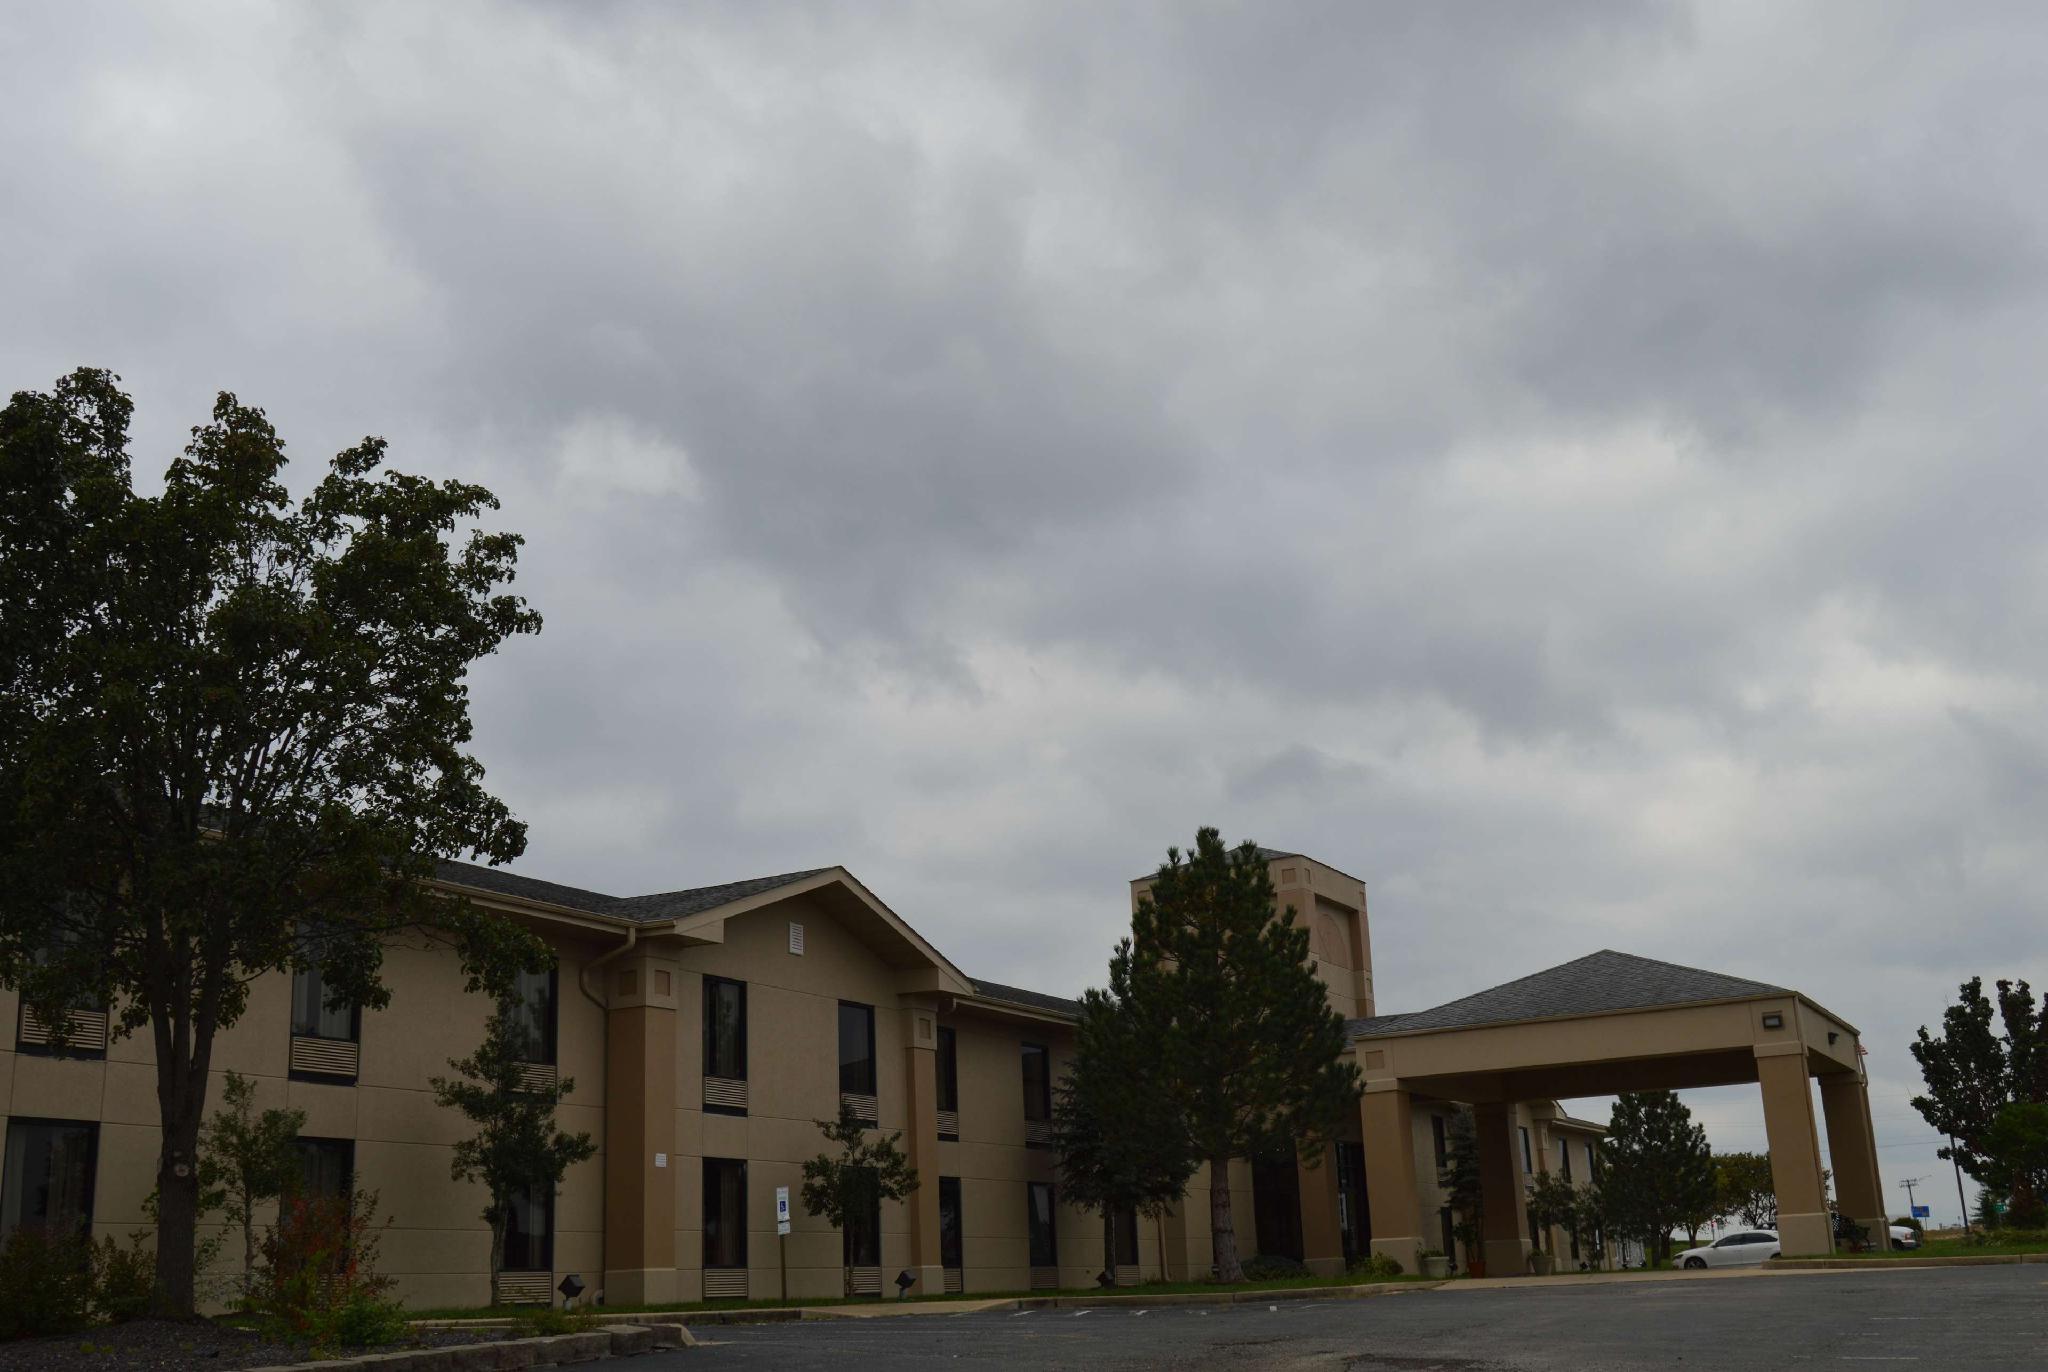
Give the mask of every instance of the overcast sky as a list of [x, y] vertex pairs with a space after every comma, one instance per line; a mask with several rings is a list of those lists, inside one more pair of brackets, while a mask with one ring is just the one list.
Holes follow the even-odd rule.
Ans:
[[[115, 368], [138, 400], [138, 467], [158, 474], [219, 388], [265, 407], [310, 473], [365, 432], [388, 436], [397, 467], [484, 480], [528, 542], [519, 583], [548, 621], [476, 674], [477, 752], [532, 834], [524, 873], [625, 894], [841, 862], [972, 974], [1070, 994], [1098, 977], [1135, 877], [1202, 824], [1315, 856], [1367, 880], [1382, 1010], [1415, 1009], [1606, 946], [1798, 987], [1864, 1029], [1887, 1180], [1932, 1175], [1937, 1215], [1955, 1210], [1953, 1182], [1907, 1103], [1919, 1080], [1905, 1044], [1970, 974], [2047, 976], [2041, 892], [2048, 879], [2048, 528], [2043, 458], [2048, 10], [2022, 5], [1028, 5], [16, 5], [0, 25], [0, 387], [40, 389], [79, 363]], [[1763, 1146], [1754, 1088], [1695, 1094], [1718, 1148]]]

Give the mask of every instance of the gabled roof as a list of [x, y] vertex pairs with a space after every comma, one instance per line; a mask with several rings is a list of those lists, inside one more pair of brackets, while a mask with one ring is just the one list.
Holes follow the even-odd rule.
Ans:
[[445, 861], [438, 864], [438, 876], [446, 883], [585, 912], [643, 923], [660, 922], [700, 912], [813, 877], [828, 869], [812, 869], [684, 890], [629, 897], [620, 897], [521, 876], [503, 869], [463, 862]]
[[1436, 1030], [1579, 1016], [1795, 993], [1778, 986], [1608, 950], [1604, 950], [1427, 1010], [1348, 1021], [1347, 1028], [1353, 1039]]

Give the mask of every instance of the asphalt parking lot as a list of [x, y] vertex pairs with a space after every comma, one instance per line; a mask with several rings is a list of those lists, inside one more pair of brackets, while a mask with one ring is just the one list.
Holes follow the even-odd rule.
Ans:
[[726, 1367], [798, 1372], [812, 1368], [1085, 1369], [1247, 1367], [1384, 1372], [1547, 1372], [1686, 1367], [1706, 1369], [1891, 1368], [2041, 1369], [2048, 1366], [2048, 1267], [2014, 1266], [1692, 1279], [1411, 1292], [1363, 1300], [1300, 1301], [1242, 1306], [980, 1312], [702, 1329], [703, 1348], [636, 1362], [648, 1372], [703, 1372]]

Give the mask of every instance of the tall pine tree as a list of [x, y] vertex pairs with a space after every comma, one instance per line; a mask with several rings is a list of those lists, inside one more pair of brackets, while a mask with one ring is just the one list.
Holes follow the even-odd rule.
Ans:
[[1227, 850], [1216, 828], [1202, 828], [1189, 855], [1172, 848], [1133, 916], [1131, 991], [1142, 1002], [1158, 1005], [1167, 1023], [1159, 1069], [1183, 1112], [1197, 1155], [1209, 1164], [1212, 1237], [1217, 1278], [1224, 1282], [1242, 1281], [1228, 1176], [1229, 1160], [1290, 1143], [1312, 1162], [1357, 1106], [1362, 1090], [1357, 1066], [1347, 1057], [1345, 1028], [1309, 963], [1309, 936], [1291, 907], [1277, 913], [1267, 861], [1251, 841]]
[[1120, 943], [1110, 965], [1108, 989], [1089, 989], [1083, 997], [1073, 1058], [1059, 1086], [1053, 1112], [1063, 1196], [1070, 1203], [1101, 1212], [1104, 1229], [1105, 1270], [1113, 1282], [1116, 1276], [1115, 1222], [1120, 1215], [1157, 1215], [1180, 1198], [1199, 1162], [1173, 1082], [1156, 1068], [1167, 1053], [1171, 1019], [1159, 1003], [1135, 999], [1131, 988], [1132, 946], [1128, 938]]

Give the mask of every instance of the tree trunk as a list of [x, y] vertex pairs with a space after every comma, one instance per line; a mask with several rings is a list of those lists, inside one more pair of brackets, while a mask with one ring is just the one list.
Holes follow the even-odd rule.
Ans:
[[1235, 1233], [1228, 1174], [1228, 1158], [1216, 1157], [1210, 1160], [1211, 1176], [1210, 1202], [1213, 1252], [1217, 1280], [1222, 1283], [1238, 1283], [1244, 1280]]
[[174, 1318], [189, 1318], [195, 1313], [195, 1251], [198, 1210], [198, 1138], [203, 1110], [206, 1075], [205, 1053], [193, 1053], [188, 1061], [175, 1050], [163, 1053], [161, 1042], [157, 1071], [162, 1134], [156, 1180], [158, 1195], [155, 1313]]
[[253, 1295], [253, 1277], [255, 1253], [253, 1210], [253, 1198], [245, 1193], [241, 1201], [243, 1211], [241, 1227], [244, 1240], [244, 1258], [242, 1288], [243, 1302], [247, 1303]]
[[1109, 1286], [1115, 1287], [1117, 1274], [1116, 1261], [1115, 1227], [1114, 1222], [1116, 1213], [1112, 1207], [1104, 1206], [1102, 1213], [1103, 1217], [1105, 1251], [1104, 1270], [1109, 1279]]

